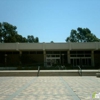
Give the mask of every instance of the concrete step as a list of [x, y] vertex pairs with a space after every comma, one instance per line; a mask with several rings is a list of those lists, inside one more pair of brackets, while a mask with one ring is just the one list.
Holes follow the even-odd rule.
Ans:
[[39, 76], [79, 76], [79, 73], [77, 72], [41, 72], [40, 71]]
[[[79, 73], [79, 71], [77, 70], [40, 70], [39, 75], [40, 76], [80, 76]], [[5, 70], [7, 71], [3, 70], [1, 71], [0, 72], [0, 76], [37, 76], [38, 72], [37, 70]], [[98, 70], [82, 70], [82, 76], [96, 76], [96, 73], [98, 73]]]

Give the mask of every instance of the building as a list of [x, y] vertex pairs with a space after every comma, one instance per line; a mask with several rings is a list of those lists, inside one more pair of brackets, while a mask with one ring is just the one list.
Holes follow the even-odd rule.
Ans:
[[17, 65], [21, 63], [27, 64], [36, 63], [42, 63], [46, 66], [52, 66], [52, 64], [59, 64], [63, 65], [70, 64], [73, 66], [82, 65], [83, 67], [90, 66], [96, 66], [94, 67], [100, 66], [100, 42], [89, 42], [87, 43], [0, 43], [0, 66], [9, 65]]

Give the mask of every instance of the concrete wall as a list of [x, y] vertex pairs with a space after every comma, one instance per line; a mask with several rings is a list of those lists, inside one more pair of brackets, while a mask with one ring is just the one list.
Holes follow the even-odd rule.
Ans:
[[18, 49], [21, 50], [43, 50], [43, 44], [41, 43], [19, 43], [18, 45]]
[[68, 49], [70, 48], [70, 44], [68, 43], [46, 43], [45, 45], [45, 49], [48, 50], [55, 50], [53, 49], [58, 50], [62, 50], [65, 49], [63, 50]]
[[90, 42], [86, 43], [0, 43], [0, 50], [46, 50], [44, 49], [49, 50], [59, 50], [57, 49], [62, 50], [75, 50], [79, 49], [86, 50], [87, 49], [92, 50], [90, 49], [95, 50], [100, 49], [100, 42]]
[[95, 49], [96, 48], [95, 43], [71, 43], [71, 47], [72, 51], [74, 49], [80, 49], [84, 50], [85, 49], [90, 49], [88, 50], [93, 49]]
[[18, 46], [18, 43], [0, 43], [0, 50], [16, 50]]

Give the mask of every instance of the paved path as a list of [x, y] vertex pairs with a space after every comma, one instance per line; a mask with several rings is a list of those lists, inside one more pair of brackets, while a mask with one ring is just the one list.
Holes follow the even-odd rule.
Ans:
[[[99, 93], [100, 91], [100, 78], [97, 78], [93, 76], [89, 77], [86, 76], [82, 77], [78, 76], [72, 77], [73, 76], [66, 77], [62, 77], [58, 76], [60, 77], [0, 77], [0, 100], [92, 100], [92, 95], [94, 92]], [[97, 98], [96, 100], [98, 100]]]

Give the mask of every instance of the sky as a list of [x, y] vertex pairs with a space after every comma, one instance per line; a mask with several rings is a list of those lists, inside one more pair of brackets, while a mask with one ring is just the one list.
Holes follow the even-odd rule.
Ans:
[[50, 41], [59, 42], [65, 42], [65, 39], [69, 36], [72, 29], [76, 29], [75, 30], [79, 27], [85, 28], [89, 28], [93, 34], [95, 34], [99, 39], [100, 37], [100, 0], [0, 0], [0, 22], [7, 22], [17, 27], [18, 34], [20, 34], [25, 37], [27, 37], [27, 35], [33, 35], [34, 37], [38, 37], [40, 42], [52, 42]]

